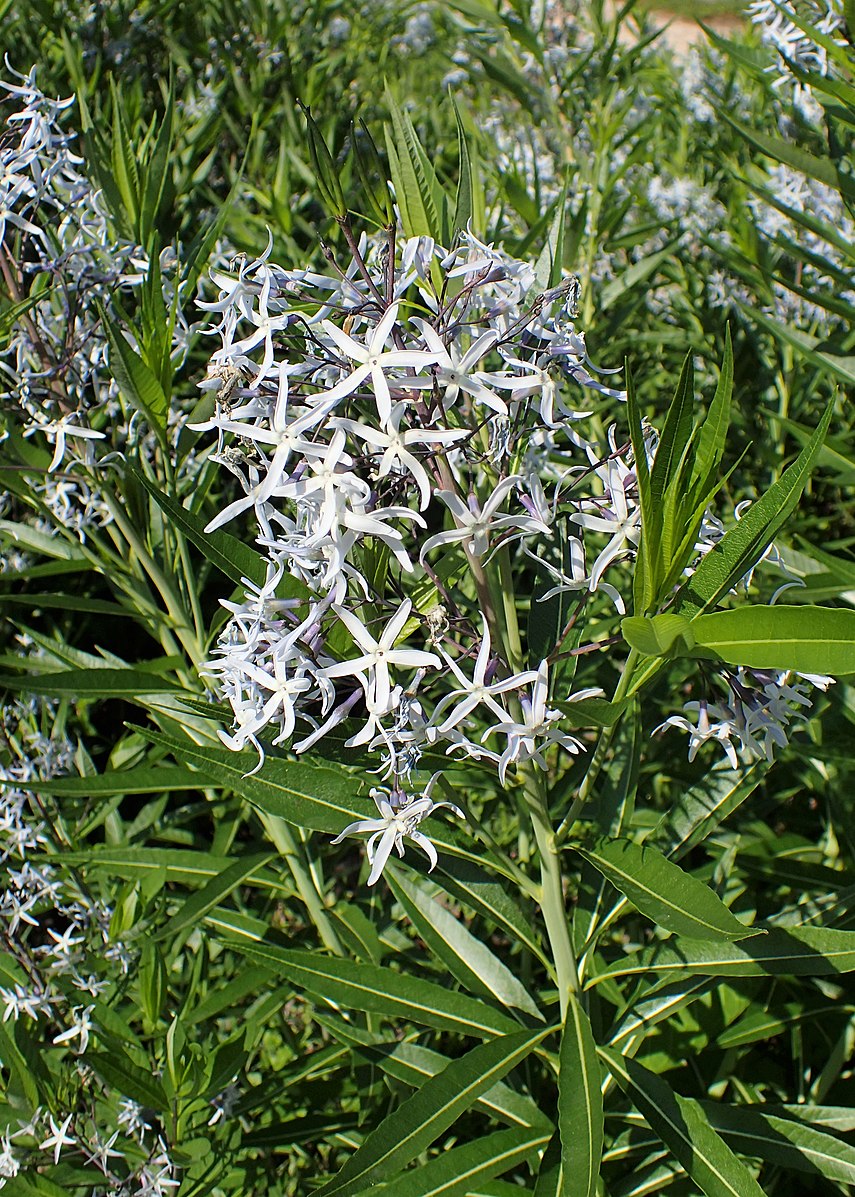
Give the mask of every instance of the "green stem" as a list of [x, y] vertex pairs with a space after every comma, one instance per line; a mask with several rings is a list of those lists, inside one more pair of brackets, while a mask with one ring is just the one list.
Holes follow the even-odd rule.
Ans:
[[303, 848], [297, 841], [291, 828], [279, 817], [259, 812], [259, 816], [272, 842], [287, 864], [301, 898], [326, 948], [335, 955], [343, 956], [343, 950], [328, 913], [326, 906], [306, 863]]
[[541, 872], [541, 908], [556, 972], [562, 1021], [571, 995], [579, 993], [579, 982], [576, 964], [570, 937], [569, 922], [565, 903], [559, 850], [550, 821], [544, 789], [543, 776], [528, 763], [522, 770], [525, 795], [539, 852]]

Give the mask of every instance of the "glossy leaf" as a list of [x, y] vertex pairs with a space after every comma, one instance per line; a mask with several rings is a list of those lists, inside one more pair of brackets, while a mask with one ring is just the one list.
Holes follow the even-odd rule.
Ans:
[[444, 905], [427, 894], [424, 885], [418, 885], [404, 876], [400, 869], [387, 871], [391, 887], [417, 932], [436, 956], [461, 983], [468, 992], [494, 998], [506, 1007], [523, 1011], [542, 1022], [543, 1014], [514, 972], [478, 937], [470, 932]]
[[661, 976], [699, 974], [711, 976], [833, 976], [855, 971], [855, 932], [809, 926], [786, 928], [771, 928], [766, 935], [744, 943], [725, 944], [706, 941], [685, 939], [644, 950], [611, 965], [588, 983], [595, 984], [606, 978], [654, 973]]
[[855, 609], [808, 606], [743, 605], [732, 610], [699, 616], [690, 623], [697, 649], [731, 664], [760, 669], [790, 669], [805, 673], [839, 676], [855, 672]]
[[793, 510], [806, 484], [820, 448], [824, 441], [833, 413], [833, 403], [829, 403], [813, 435], [796, 460], [766, 492], [754, 502], [714, 548], [704, 556], [678, 596], [674, 611], [689, 618], [715, 605], [761, 556]]
[[603, 1048], [600, 1053], [618, 1084], [630, 1098], [651, 1128], [656, 1131], [690, 1177], [707, 1197], [763, 1197], [763, 1191], [746, 1166], [733, 1152], [711, 1126], [702, 1106], [695, 1100], [679, 1096], [668, 1083], [636, 1062]]
[[729, 1106], [722, 1103], [702, 1102], [702, 1107], [710, 1123], [734, 1148], [747, 1155], [758, 1157], [776, 1166], [806, 1173], [814, 1177], [818, 1173], [829, 1180], [848, 1186], [855, 1185], [855, 1147], [834, 1136], [794, 1120], [767, 1113], [755, 1106]]
[[376, 1013], [470, 1036], [488, 1038], [517, 1031], [518, 1025], [510, 1017], [473, 998], [420, 978], [396, 972], [389, 968], [330, 958], [316, 953], [287, 949], [268, 943], [236, 942], [230, 945], [258, 964], [263, 964], [276, 974], [335, 1004]]
[[604, 1118], [601, 1085], [601, 1068], [597, 1057], [596, 1046], [588, 1018], [575, 995], [570, 995], [561, 1039], [559, 1081], [558, 1120], [562, 1146], [562, 1166], [563, 1174], [562, 1197], [596, 1197], [603, 1145]]
[[651, 846], [637, 844], [629, 839], [605, 839], [588, 848], [575, 845], [575, 849], [642, 912], [661, 926], [679, 935], [707, 939], [740, 939], [758, 935], [759, 929], [745, 926], [730, 911], [716, 894], [700, 881], [684, 871]]
[[477, 1186], [533, 1157], [548, 1139], [548, 1133], [517, 1129], [497, 1131], [445, 1151], [425, 1164], [393, 1177], [387, 1182], [371, 1188], [372, 1193], [386, 1197], [460, 1197], [479, 1192]]
[[413, 1160], [470, 1108], [476, 1099], [528, 1055], [548, 1031], [509, 1034], [473, 1048], [462, 1057], [449, 1063], [441, 1073], [429, 1080], [376, 1127], [331, 1182], [318, 1191], [322, 1197], [350, 1197], [371, 1183], [387, 1177]]

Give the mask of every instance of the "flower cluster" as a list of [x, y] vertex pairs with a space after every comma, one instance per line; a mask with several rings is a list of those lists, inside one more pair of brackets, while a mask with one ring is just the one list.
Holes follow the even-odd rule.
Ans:
[[697, 724], [682, 714], [671, 716], [660, 725], [657, 731], [673, 725], [689, 734], [689, 761], [693, 760], [701, 746], [712, 739], [721, 745], [732, 768], [737, 769], [740, 759], [748, 762], [763, 759], [773, 763], [776, 751], [787, 747], [792, 724], [805, 723], [812, 704], [810, 693], [813, 687], [825, 691], [834, 679], [821, 675], [804, 675], [786, 671], [740, 670], [722, 672], [720, 679], [727, 688], [727, 697], [719, 701], [700, 700], [686, 703], [683, 710], [696, 713]]
[[[52, 100], [37, 87], [35, 67], [25, 76], [12, 72], [18, 82], [0, 81], [0, 85], [18, 107], [9, 114], [0, 141], [0, 282], [7, 299], [26, 308], [0, 355], [0, 395], [7, 413], [0, 427], [0, 437], [16, 422], [24, 437], [44, 438], [53, 453], [38, 495], [60, 525], [74, 529], [84, 541], [87, 528], [109, 523], [111, 516], [98, 485], [70, 476], [67, 462], [91, 466], [109, 459], [109, 450], [122, 449], [137, 435], [125, 413], [109, 363], [109, 344], [100, 314], [121, 291], [129, 295], [145, 281], [152, 267], [145, 249], [117, 233], [103, 197], [88, 176], [83, 158], [75, 152], [75, 135], [65, 130], [62, 123], [74, 98]], [[168, 246], [156, 264], [167, 310], [174, 306], [173, 361], [181, 362], [192, 336], [180, 303], [172, 304], [176, 288], [180, 294], [178, 254]], [[178, 408], [170, 415], [176, 427], [182, 417]]]
[[[751, 0], [747, 8], [748, 15], [765, 43], [777, 50], [781, 58], [772, 70], [777, 74], [773, 86], [778, 90], [790, 92], [794, 106], [807, 120], [815, 122], [821, 119], [822, 111], [809, 86], [803, 83], [790, 69], [790, 63], [803, 71], [813, 71], [826, 76], [829, 66], [827, 49], [806, 33], [795, 20], [796, 10], [793, 5], [772, 0]], [[841, 0], [810, 0], [807, 4], [801, 6], [800, 15], [812, 23], [820, 34], [832, 38], [843, 26], [843, 12]]]
[[[238, 479], [241, 492], [207, 525], [212, 532], [246, 513], [254, 515], [267, 562], [265, 580], [237, 605], [207, 668], [234, 709], [234, 725], [223, 741], [237, 751], [251, 743], [263, 761], [262, 733], [303, 752], [347, 720], [347, 744], [377, 750], [396, 801], [381, 808], [391, 830], [376, 858], [385, 859], [424, 798], [402, 799], [425, 751], [461, 754], [494, 765], [503, 784], [511, 768], [530, 759], [545, 768], [544, 750], [555, 743], [577, 753], [580, 741], [557, 730], [559, 714], [547, 708], [548, 664], [537, 660], [530, 669], [510, 642], [489, 573], [497, 553], [542, 556], [558, 586], [594, 593], [602, 584], [619, 604], [617, 592], [601, 581], [609, 565], [631, 554], [638, 539], [638, 507], [629, 470], [613, 440], [607, 460], [577, 430], [587, 413], [570, 400], [573, 386], [620, 399], [622, 394], [596, 378], [574, 318], [575, 280], [545, 293], [532, 266], [466, 234], [451, 252], [424, 238], [362, 240], [347, 267], [326, 275], [282, 269], [263, 256], [214, 275], [220, 298], [201, 305], [217, 317], [213, 331], [222, 338], [203, 387], [214, 391], [212, 415], [195, 428], [218, 434], [213, 457]], [[589, 571], [579, 536], [572, 578], [552, 561], [557, 500], [566, 491], [562, 514], [584, 536], [607, 541]], [[473, 580], [478, 619], [452, 593], [461, 577]], [[556, 497], [548, 502], [541, 479], [552, 480]], [[584, 479], [590, 486], [584, 497], [571, 497]]]

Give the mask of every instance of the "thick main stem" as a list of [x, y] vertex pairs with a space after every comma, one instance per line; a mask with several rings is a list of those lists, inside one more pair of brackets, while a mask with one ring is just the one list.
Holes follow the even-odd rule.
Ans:
[[569, 922], [565, 902], [559, 849], [550, 821], [541, 774], [530, 763], [523, 767], [525, 795], [539, 853], [541, 874], [541, 908], [556, 972], [561, 1016], [563, 1021], [571, 995], [579, 992], [578, 973], [570, 937]]

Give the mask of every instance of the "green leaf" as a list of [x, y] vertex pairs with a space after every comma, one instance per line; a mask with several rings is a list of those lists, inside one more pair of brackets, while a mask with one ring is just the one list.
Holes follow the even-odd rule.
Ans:
[[795, 507], [807, 481], [830, 424], [834, 405], [830, 402], [815, 432], [796, 460], [761, 498], [755, 501], [715, 547], [705, 555], [678, 595], [675, 609], [681, 614], [691, 617], [716, 604], [723, 596], [761, 557]]
[[685, 939], [644, 950], [613, 964], [587, 983], [593, 986], [606, 978], [652, 973], [662, 976], [698, 974], [710, 976], [834, 976], [855, 971], [855, 932], [810, 926], [786, 928], [772, 928], [762, 937], [745, 944], [731, 944]]
[[195, 925], [211, 910], [216, 906], [235, 889], [275, 857], [275, 853], [264, 853], [241, 858], [235, 861], [184, 902], [179, 912], [162, 928], [155, 938], [162, 939], [176, 935], [189, 926]]
[[516, 1031], [518, 1026], [510, 1017], [490, 1007], [485, 1003], [423, 979], [398, 973], [389, 968], [324, 957], [318, 953], [285, 949], [272, 944], [234, 942], [231, 947], [303, 988], [337, 1005], [379, 1013], [394, 1019], [409, 1019], [419, 1024], [477, 1037], [490, 1038]]
[[743, 605], [737, 609], [698, 616], [691, 624], [697, 649], [710, 650], [696, 655], [711, 655], [730, 664], [760, 669], [796, 670], [802, 673], [838, 676], [855, 673], [855, 610], [814, 606]]
[[567, 181], [555, 202], [554, 213], [548, 236], [535, 266], [535, 285], [542, 290], [558, 286], [561, 281], [563, 262], [566, 216]]
[[734, 360], [729, 323], [726, 327], [724, 354], [718, 383], [706, 417], [701, 426], [693, 468], [692, 482], [696, 492], [704, 492], [713, 481], [723, 456], [729, 426], [734, 374]]
[[837, 168], [830, 157], [818, 157], [800, 147], [793, 142], [774, 137], [748, 127], [730, 117], [726, 111], [722, 109], [721, 116], [749, 142], [767, 156], [825, 184], [851, 201], [855, 201], [855, 182]]
[[533, 1197], [564, 1197], [564, 1175], [562, 1153], [562, 1145], [560, 1133], [557, 1129], [553, 1134], [543, 1154], [538, 1171], [534, 1190]]
[[121, 197], [130, 227], [137, 233], [139, 229], [140, 190], [138, 170], [133, 146], [131, 142], [124, 115], [121, 94], [111, 77], [111, 91], [113, 110], [111, 158], [113, 177]]
[[108, 668], [94, 670], [74, 669], [27, 676], [0, 675], [0, 687], [42, 695], [69, 696], [94, 699], [121, 697], [131, 699], [146, 695], [174, 692], [181, 688], [177, 683], [153, 673], [131, 669]]
[[761, 934], [760, 929], [746, 926], [739, 921], [712, 890], [668, 859], [652, 846], [638, 844], [628, 839], [602, 839], [589, 848], [574, 845], [574, 849], [586, 859], [640, 911], [659, 925], [679, 935], [710, 940], [721, 939], [741, 939]]
[[[266, 574], [264, 561], [256, 551], [235, 536], [221, 529], [208, 533], [204, 531], [207, 520], [184, 506], [175, 499], [163, 492], [139, 470], [131, 469], [132, 476], [143, 486], [174, 525], [202, 552], [206, 559], [237, 585], [241, 585], [244, 577], [257, 586], [263, 585]], [[307, 591], [296, 579], [289, 579], [287, 584], [292, 597]]]
[[[207, 778], [195, 771], [179, 767], [163, 766], [151, 766], [91, 775], [84, 777], [60, 777], [27, 781], [14, 781], [15, 788], [28, 789], [55, 796], [98, 798], [118, 795], [156, 793], [185, 790], [199, 790], [207, 785]], [[0, 778], [0, 785], [5, 784]]]
[[664, 427], [659, 441], [650, 475], [651, 494], [654, 505], [661, 505], [665, 493], [674, 477], [692, 433], [694, 418], [694, 377], [693, 356], [691, 352], [685, 358], [676, 390], [668, 411]]
[[370, 1188], [373, 1194], [395, 1197], [462, 1197], [479, 1192], [478, 1185], [536, 1156], [538, 1151], [549, 1138], [549, 1132], [515, 1129], [479, 1136], [475, 1141], [451, 1148], [424, 1164], [392, 1178], [388, 1182]]
[[465, 230], [473, 214], [473, 188], [472, 167], [466, 134], [457, 104], [452, 97], [452, 103], [457, 124], [459, 169], [454, 214], [451, 231], [452, 237], [459, 231]]
[[470, 861], [457, 858], [442, 857], [438, 867], [444, 877], [444, 886], [446, 890], [494, 924], [514, 940], [523, 945], [543, 963], [547, 961], [530, 911], [522, 906], [520, 900], [522, 895], [511, 895], [503, 885], [480, 866]]
[[677, 1095], [667, 1082], [649, 1071], [637, 1062], [602, 1048], [600, 1053], [618, 1084], [628, 1095], [651, 1128], [657, 1133], [691, 1178], [707, 1197], [763, 1197], [763, 1191], [748, 1169], [712, 1128], [699, 1102]]
[[764, 778], [770, 766], [765, 761], [755, 763], [746, 770], [714, 769], [695, 785], [676, 795], [674, 803], [661, 817], [647, 842], [652, 842], [670, 858], [678, 860], [697, 844], [701, 842], [751, 795]]
[[173, 138], [174, 118], [174, 93], [170, 85], [166, 108], [161, 119], [157, 138], [145, 170], [140, 217], [140, 240], [143, 245], [147, 245], [151, 233], [157, 226], [159, 212], [169, 171]]
[[84, 851], [63, 852], [62, 861], [69, 865], [84, 865], [105, 870], [125, 878], [145, 877], [162, 871], [166, 880], [194, 885], [216, 876], [232, 863], [230, 858], [189, 849], [132, 847], [127, 848], [98, 845]]
[[160, 1082], [147, 1070], [133, 1063], [114, 1041], [111, 1045], [109, 1053], [88, 1052], [86, 1058], [88, 1063], [105, 1081], [127, 1097], [160, 1113], [166, 1112], [168, 1105], [166, 1095]]
[[392, 179], [405, 233], [409, 237], [427, 235], [442, 243], [443, 237], [442, 220], [443, 194], [430, 161], [422, 147], [408, 115], [400, 108], [387, 89], [387, 102], [392, 122], [391, 128], [386, 129], [387, 148]]
[[636, 616], [626, 617], [621, 620], [621, 630], [624, 637], [631, 647], [646, 656], [657, 657], [671, 657], [683, 655], [690, 651], [694, 643], [693, 629], [694, 622], [680, 615], [672, 613], [665, 613], [654, 616]]
[[501, 1037], [473, 1048], [462, 1058], [451, 1061], [442, 1072], [429, 1080], [376, 1127], [333, 1180], [318, 1191], [321, 1197], [349, 1197], [408, 1164], [454, 1123], [487, 1090], [527, 1056], [549, 1031], [541, 1030], [533, 1034], [525, 1031]]
[[729, 1106], [716, 1102], [700, 1102], [701, 1106], [713, 1128], [742, 1153], [762, 1159], [778, 1167], [796, 1170], [814, 1176], [818, 1173], [830, 1180], [847, 1186], [855, 1185], [855, 1148], [837, 1137], [790, 1119], [767, 1113], [754, 1106]]
[[709, 991], [713, 981], [707, 978], [694, 978], [677, 981], [662, 988], [655, 986], [651, 996], [644, 995], [633, 1002], [629, 1011], [623, 1015], [614, 1030], [609, 1033], [608, 1045], [615, 1050], [620, 1045], [626, 1054], [632, 1055], [635, 1042], [641, 1042], [655, 1025], [667, 1019]]
[[522, 1010], [540, 1021], [544, 1021], [543, 1014], [523, 984], [507, 965], [500, 960], [480, 938], [473, 934], [440, 902], [430, 897], [424, 884], [415, 884], [394, 867], [386, 872], [391, 887], [417, 932], [437, 958], [464, 987], [470, 993], [494, 998], [507, 1008]]
[[54, 609], [106, 615], [112, 617], [128, 617], [137, 614], [116, 603], [86, 596], [34, 592], [25, 594], [3, 594], [3, 601], [27, 606], [32, 611]]
[[[329, 1015], [318, 1015], [319, 1021], [333, 1033], [336, 1038], [351, 1046], [356, 1053], [378, 1066], [390, 1076], [412, 1087], [420, 1087], [426, 1079], [439, 1074], [448, 1064], [448, 1057], [436, 1051], [411, 1042], [384, 1039], [382, 1035], [369, 1032]], [[498, 1082], [477, 1100], [476, 1108], [515, 1127], [546, 1129], [552, 1130], [551, 1122], [530, 1097], [517, 1091], [504, 1082]]]
[[129, 343], [119, 325], [111, 319], [103, 308], [98, 308], [110, 348], [109, 368], [122, 394], [129, 403], [144, 416], [147, 422], [163, 444], [169, 407], [166, 394], [154, 373]]
[[265, 811], [298, 826], [325, 832], [333, 836], [356, 818], [376, 813], [373, 803], [355, 798], [358, 780], [349, 773], [309, 762], [267, 756], [262, 775], [247, 776], [248, 771], [258, 763], [255, 753], [235, 753], [228, 750], [198, 745], [189, 739], [180, 739], [146, 729], [140, 729], [147, 739], [170, 750], [176, 758], [195, 765], [216, 785], [230, 789]]
[[575, 996], [570, 993], [561, 1040], [559, 1079], [558, 1120], [562, 1146], [563, 1197], [596, 1197], [602, 1155], [604, 1118], [601, 1085], [601, 1070], [597, 1057], [596, 1045], [588, 1018]]
[[849, 386], [855, 385], [855, 356], [829, 352], [831, 347], [827, 341], [777, 320], [760, 310], [740, 303], [739, 306], [750, 316], [751, 320], [762, 325], [782, 342], [794, 348], [810, 363], [829, 373]]

